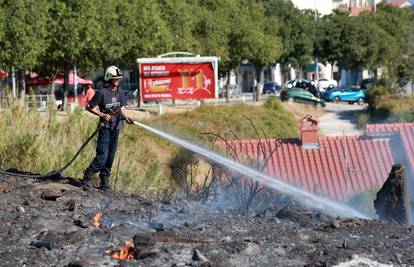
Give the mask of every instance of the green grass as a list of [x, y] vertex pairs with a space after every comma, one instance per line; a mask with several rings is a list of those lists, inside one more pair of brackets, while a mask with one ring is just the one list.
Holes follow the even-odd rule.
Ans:
[[235, 138], [229, 133], [234, 132], [240, 139], [252, 138], [256, 138], [256, 134], [254, 129], [248, 120], [248, 118], [261, 133], [263, 130], [267, 137], [284, 138], [298, 136], [298, 123], [292, 114], [284, 110], [280, 103], [275, 99], [271, 99], [263, 105], [259, 106], [243, 104], [214, 106], [203, 105], [192, 111], [179, 114], [168, 114], [160, 118], [150, 121], [151, 125], [184, 138], [199, 142], [206, 144], [208, 143], [208, 136], [203, 133], [211, 133], [223, 135], [227, 133], [229, 139]]
[[[59, 114], [51, 109], [46, 114], [20, 107], [16, 101], [0, 111], [0, 169], [14, 168], [35, 173], [48, 173], [65, 165], [88, 137], [97, 128], [97, 117], [87, 115], [85, 111], [77, 110], [70, 114]], [[268, 137], [293, 137], [298, 135], [298, 126], [296, 120], [292, 114], [285, 111], [276, 100], [270, 100], [263, 106], [241, 105], [202, 106], [194, 110], [179, 114], [172, 114], [161, 117], [156, 117], [142, 122], [174, 134], [207, 145], [209, 138], [201, 133], [209, 132], [223, 135], [227, 132], [233, 131], [241, 138], [256, 138], [256, 133], [246, 117], [250, 119], [257, 129], [262, 129]], [[178, 147], [136, 126], [126, 126], [122, 131], [111, 177], [113, 184], [117, 176], [116, 185], [117, 189], [153, 194], [171, 186], [170, 172], [167, 164]], [[81, 179], [84, 170], [94, 157], [96, 138], [82, 152], [77, 159], [62, 175]]]

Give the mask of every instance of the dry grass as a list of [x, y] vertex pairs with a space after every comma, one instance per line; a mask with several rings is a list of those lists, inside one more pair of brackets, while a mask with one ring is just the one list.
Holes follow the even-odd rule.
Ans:
[[[77, 109], [71, 114], [58, 112], [51, 109], [47, 113], [35, 111], [20, 107], [17, 103], [10, 103], [9, 108], [0, 110], [0, 169], [15, 168], [26, 171], [38, 173], [46, 173], [64, 166], [88, 137], [96, 128], [98, 119], [84, 111]], [[130, 116], [143, 122], [179, 136], [188, 138], [198, 143], [209, 144], [209, 138], [201, 133], [207, 132], [222, 133], [228, 130], [234, 131], [240, 138], [255, 138], [255, 133], [246, 117], [250, 118], [257, 128], [263, 129], [269, 137], [290, 137], [297, 136], [298, 130], [297, 120], [276, 101], [271, 101], [264, 105], [240, 105], [202, 106], [189, 111], [169, 113], [162, 117], [147, 112], [128, 110]], [[116, 182], [117, 188], [134, 192], [139, 191], [151, 194], [170, 187], [170, 171], [167, 164], [177, 147], [139, 127], [133, 126], [126, 126], [121, 133], [117, 155], [113, 165], [112, 182], [118, 177]], [[94, 157], [95, 139], [84, 150], [79, 157], [62, 175], [81, 178], [84, 170]], [[207, 164], [202, 163], [198, 180], [202, 178], [208, 170]]]
[[[65, 165], [91, 133], [96, 129], [98, 121], [96, 117], [87, 115], [89, 113], [77, 109], [73, 114], [57, 113], [51, 109], [49, 113], [42, 113], [26, 109], [11, 103], [10, 108], [2, 111], [0, 115], [0, 164], [1, 169], [13, 168], [36, 173], [47, 173]], [[122, 130], [117, 155], [113, 166], [112, 179], [115, 178], [119, 164], [117, 187], [125, 190], [134, 191], [143, 190], [147, 192], [169, 186], [169, 178], [167, 166], [168, 156], [176, 147], [134, 126], [127, 126]], [[63, 175], [78, 178], [82, 178], [84, 170], [94, 157], [96, 137], [84, 150], [70, 167], [64, 171]]]
[[313, 118], [317, 119], [326, 113], [323, 108], [317, 107], [311, 105], [296, 103], [285, 102], [281, 103], [282, 107], [287, 111], [293, 113], [296, 119], [300, 119], [304, 117], [307, 114], [311, 114]]

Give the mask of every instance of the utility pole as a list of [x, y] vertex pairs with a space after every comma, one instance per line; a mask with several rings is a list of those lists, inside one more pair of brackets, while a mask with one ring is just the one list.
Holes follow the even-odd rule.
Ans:
[[[314, 61], [315, 63], [315, 86], [319, 91], [319, 85], [318, 87], [317, 83], [319, 80], [319, 74], [318, 61], [318, 57], [316, 56]], [[317, 16], [317, 12], [316, 3], [317, 0], [314, 0], [314, 4], [315, 18], [315, 27], [316, 25], [318, 20]], [[316, 47], [318, 46], [317, 39], [318, 37], [316, 32], [315, 37]]]
[[373, 0], [373, 11], [375, 14], [376, 10], [376, 0]]
[[12, 95], [13, 99], [16, 98], [17, 95], [16, 90], [16, 72], [14, 67], [13, 66], [11, 71], [12, 79]]
[[76, 107], [78, 104], [77, 88], [77, 73], [76, 64], [74, 64], [74, 102]]

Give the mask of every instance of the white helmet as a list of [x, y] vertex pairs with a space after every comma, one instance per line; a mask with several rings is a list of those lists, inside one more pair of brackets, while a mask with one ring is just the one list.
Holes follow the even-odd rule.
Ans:
[[115, 66], [111, 66], [107, 68], [105, 72], [104, 79], [106, 81], [110, 81], [112, 79], [122, 79], [123, 77], [124, 76], [119, 68]]

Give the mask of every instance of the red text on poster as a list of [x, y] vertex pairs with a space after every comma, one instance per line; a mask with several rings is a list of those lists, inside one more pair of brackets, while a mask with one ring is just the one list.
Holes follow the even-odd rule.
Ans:
[[183, 99], [200, 99], [215, 98], [215, 79], [214, 70], [211, 62], [207, 62], [203, 63], [140, 63], [140, 77], [142, 97], [143, 100]]

